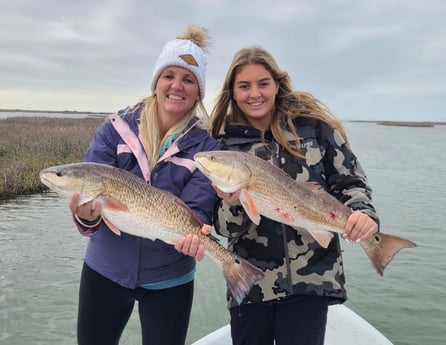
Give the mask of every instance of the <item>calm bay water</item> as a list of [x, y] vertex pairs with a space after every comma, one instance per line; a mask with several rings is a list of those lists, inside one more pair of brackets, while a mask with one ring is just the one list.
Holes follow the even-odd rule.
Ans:
[[[343, 243], [349, 298], [347, 305], [376, 327], [396, 345], [442, 345], [446, 336], [446, 313], [444, 305], [446, 294], [446, 265], [443, 256], [446, 241], [444, 205], [446, 201], [446, 161], [444, 151], [446, 144], [446, 125], [429, 128], [389, 127], [368, 123], [345, 123], [352, 146], [367, 174], [374, 191], [374, 203], [381, 217], [381, 231], [405, 237], [417, 242], [418, 248], [402, 250], [387, 268], [383, 278], [377, 275], [359, 245]], [[80, 236], [72, 223], [66, 200], [52, 193], [26, 197], [0, 204], [0, 345], [47, 344], [67, 345], [76, 343], [75, 337], [78, 287], [81, 266], [87, 239]], [[225, 282], [216, 265], [207, 258], [198, 265], [195, 298], [187, 344], [229, 322], [225, 304]], [[127, 345], [140, 343], [138, 318], [134, 313], [120, 343]]]

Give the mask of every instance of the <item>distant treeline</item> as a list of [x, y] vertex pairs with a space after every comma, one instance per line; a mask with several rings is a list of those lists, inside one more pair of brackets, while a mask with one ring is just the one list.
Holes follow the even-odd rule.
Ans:
[[438, 122], [429, 122], [425, 121], [421, 122], [415, 122], [397, 121], [381, 121], [377, 123], [381, 125], [394, 126], [398, 126], [417, 127], [433, 127], [437, 124], [442, 125], [446, 124], [446, 123]]
[[41, 182], [38, 175], [42, 169], [50, 166], [78, 162], [82, 161], [85, 152], [96, 130], [104, 120], [102, 117], [76, 118], [56, 118], [35, 116], [37, 117], [11, 117], [4, 119], [0, 119], [0, 199], [8, 199], [21, 195], [41, 192], [47, 189]]
[[109, 114], [112, 112], [100, 112], [86, 111], [66, 110], [61, 111], [51, 110], [39, 110], [19, 109], [0, 109], [0, 112], [9, 112], [13, 113], [13, 112], [34, 113], [50, 113], [71, 114]]
[[360, 122], [371, 123], [375, 123], [379, 125], [392, 126], [398, 126], [417, 127], [433, 127], [436, 125], [446, 125], [446, 122], [434, 121], [380, 121], [358, 120], [353, 120], [349, 122]]

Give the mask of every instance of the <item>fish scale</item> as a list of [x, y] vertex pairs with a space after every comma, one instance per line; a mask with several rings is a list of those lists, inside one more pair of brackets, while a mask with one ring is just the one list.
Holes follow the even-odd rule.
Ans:
[[76, 192], [80, 193], [80, 204], [94, 200], [102, 204], [102, 218], [109, 228], [118, 236], [121, 231], [132, 235], [150, 239], [159, 239], [171, 244], [182, 236], [193, 234], [198, 236], [205, 249], [205, 254], [215, 261], [225, 277], [229, 290], [236, 301], [240, 304], [255, 282], [264, 277], [262, 270], [225, 248], [212, 236], [206, 236], [201, 231], [203, 223], [183, 201], [169, 192], [156, 188], [148, 184], [142, 179], [127, 171], [106, 165], [94, 163], [76, 163], [51, 167], [42, 170], [39, 175], [42, 182], [51, 189], [61, 194], [69, 197]]
[[[194, 158], [197, 168], [215, 184], [222, 192], [230, 193], [240, 190], [240, 202], [253, 223], [259, 224], [261, 215], [299, 230], [304, 227], [321, 247], [327, 248], [333, 237], [333, 233], [343, 233], [347, 220], [353, 211], [343, 204], [333, 196], [314, 183], [308, 182], [298, 182], [269, 162], [249, 153], [225, 150], [227, 151], [216, 151], [202, 152], [195, 154]], [[360, 243], [362, 247], [378, 274], [383, 275], [384, 269], [401, 249], [415, 247], [416, 243], [400, 237], [379, 232]]]

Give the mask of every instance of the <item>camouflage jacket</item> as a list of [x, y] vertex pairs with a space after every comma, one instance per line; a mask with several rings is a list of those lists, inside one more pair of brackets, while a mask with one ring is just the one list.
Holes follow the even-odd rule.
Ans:
[[[299, 294], [309, 294], [327, 296], [330, 304], [342, 303], [346, 300], [345, 279], [339, 238], [336, 233], [327, 250], [323, 248], [304, 230], [288, 226], [263, 217], [258, 226], [252, 223], [239, 203], [228, 203], [223, 201], [217, 211], [215, 225], [216, 231], [221, 235], [228, 238], [228, 247], [239, 255], [247, 259], [264, 271], [265, 277], [255, 285], [242, 303], [247, 303], [282, 299]], [[298, 181], [310, 181], [317, 182], [342, 202], [353, 209], [365, 212], [379, 223], [377, 216], [371, 202], [371, 189], [368, 185], [366, 177], [356, 157], [338, 131], [316, 120], [300, 119], [295, 122], [301, 139], [300, 143], [289, 141], [293, 145], [299, 145], [306, 159], [295, 158], [282, 148], [274, 139], [270, 132], [266, 132], [263, 142], [258, 130], [250, 127], [242, 126], [227, 126], [223, 135], [218, 138], [223, 149], [249, 152], [272, 162]], [[229, 295], [229, 307], [237, 304]]]

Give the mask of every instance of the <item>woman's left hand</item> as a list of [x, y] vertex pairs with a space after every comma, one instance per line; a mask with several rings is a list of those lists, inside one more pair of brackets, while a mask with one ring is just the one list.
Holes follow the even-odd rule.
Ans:
[[[194, 257], [197, 261], [201, 261], [204, 257], [205, 253], [205, 249], [203, 244], [201, 244], [198, 235], [189, 234], [183, 237], [176, 241], [175, 245], [175, 249], [183, 254], [188, 255]], [[206, 235], [210, 234], [212, 230], [212, 226], [206, 224], [202, 227], [201, 232]]]
[[362, 212], [358, 211], [354, 211], [349, 217], [346, 224], [342, 237], [348, 242], [360, 242], [366, 240], [378, 231], [378, 224], [370, 217], [366, 214]]

